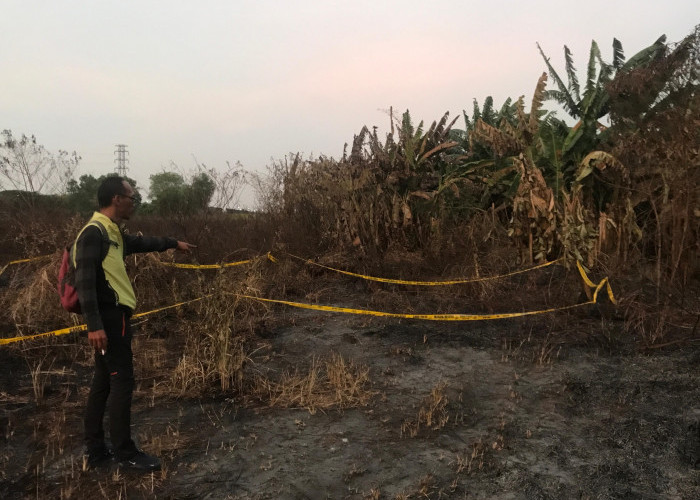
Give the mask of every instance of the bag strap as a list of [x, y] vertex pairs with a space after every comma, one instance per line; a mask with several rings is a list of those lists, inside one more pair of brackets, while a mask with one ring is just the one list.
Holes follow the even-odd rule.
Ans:
[[76, 238], [70, 250], [71, 257], [70, 261], [73, 268], [76, 268], [76, 258], [77, 242], [85, 229], [90, 226], [96, 226], [100, 231], [102, 238], [100, 261], [103, 261], [106, 257], [109, 251], [109, 246], [112, 244], [117, 245], [117, 243], [112, 242], [109, 238], [106, 228], [100, 221], [93, 220], [86, 224]]
[[106, 229], [104, 225], [100, 221], [94, 220], [90, 225], [95, 225], [100, 229], [102, 236], [101, 261], [105, 259], [109, 251], [109, 246], [113, 244], [117, 247], [117, 243], [110, 240]]

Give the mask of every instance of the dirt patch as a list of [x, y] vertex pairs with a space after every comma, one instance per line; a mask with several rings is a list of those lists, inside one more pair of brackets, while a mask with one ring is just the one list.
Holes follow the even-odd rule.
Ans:
[[233, 393], [204, 399], [161, 397], [153, 389], [159, 381], [141, 378], [135, 399], [134, 418], [136, 437], [145, 448], [163, 456], [164, 472], [149, 476], [136, 476], [113, 468], [83, 472], [81, 464], [81, 413], [90, 374], [88, 357], [75, 356], [62, 375], [56, 362], [47, 376], [43, 405], [36, 405], [29, 367], [18, 350], [0, 350], [3, 371], [0, 399], [3, 450], [0, 464], [1, 498], [265, 498], [700, 498], [700, 473], [697, 469], [700, 440], [696, 423], [700, 418], [699, 356], [695, 345], [643, 353], [635, 351], [633, 339], [623, 337], [621, 323], [588, 318], [589, 311], [568, 318], [559, 333], [544, 319], [462, 323], [437, 323], [371, 319], [327, 313], [281, 310], [278, 325], [263, 332], [259, 348], [246, 366], [247, 373], [270, 376], [311, 366], [314, 361], [337, 355], [369, 370], [368, 402], [344, 410], [270, 407], [263, 401]]

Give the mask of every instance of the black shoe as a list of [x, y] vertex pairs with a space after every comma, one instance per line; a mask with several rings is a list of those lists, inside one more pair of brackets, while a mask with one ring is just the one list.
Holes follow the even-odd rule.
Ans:
[[140, 450], [137, 450], [130, 458], [119, 460], [119, 465], [126, 468], [143, 471], [159, 471], [161, 468], [161, 463], [158, 458], [147, 454]]
[[86, 464], [88, 469], [92, 469], [108, 465], [114, 457], [113, 453], [110, 449], [105, 447], [96, 451], [86, 452]]

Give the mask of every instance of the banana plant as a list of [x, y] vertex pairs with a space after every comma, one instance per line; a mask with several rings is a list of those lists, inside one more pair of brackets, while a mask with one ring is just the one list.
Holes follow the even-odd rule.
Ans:
[[458, 142], [451, 139], [451, 128], [457, 119], [450, 120], [449, 114], [445, 113], [440, 120], [435, 121], [426, 129], [422, 121], [415, 125], [409, 112], [404, 112], [399, 120], [394, 118], [393, 110], [390, 110], [391, 128], [384, 141], [379, 138], [376, 127], [371, 131], [365, 126], [354, 139], [350, 156], [344, 156], [342, 162], [350, 171], [352, 186], [348, 194], [353, 201], [350, 205], [351, 218], [358, 221], [357, 227], [373, 227], [373, 233], [370, 238], [363, 229], [357, 231], [364, 245], [371, 241], [374, 247], [381, 249], [389, 241], [398, 237], [412, 239], [423, 231], [420, 226], [429, 227], [429, 221], [436, 215], [434, 199], [445, 173], [450, 171], [454, 153], [449, 151], [458, 146]]
[[603, 133], [607, 128], [600, 121], [610, 111], [610, 95], [607, 88], [618, 74], [622, 74], [640, 66], [647, 65], [667, 50], [665, 35], [657, 39], [653, 44], [639, 52], [626, 61], [621, 43], [617, 39], [613, 39], [613, 60], [610, 64], [603, 60], [598, 44], [593, 39], [590, 49], [585, 84], [582, 91], [577, 75], [570, 49], [564, 45], [565, 70], [567, 77], [567, 83], [560, 77], [541, 47], [537, 44], [538, 49], [544, 60], [556, 88], [547, 90], [545, 98], [558, 102], [571, 117], [578, 120], [563, 142], [561, 152], [567, 186], [572, 182], [576, 167], [587, 153], [597, 148]]

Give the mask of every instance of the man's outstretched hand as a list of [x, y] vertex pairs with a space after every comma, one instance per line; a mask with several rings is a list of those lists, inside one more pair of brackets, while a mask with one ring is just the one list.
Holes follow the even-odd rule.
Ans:
[[176, 250], [188, 253], [191, 253], [192, 249], [197, 247], [196, 246], [189, 243], [182, 241], [178, 241], [177, 244]]

